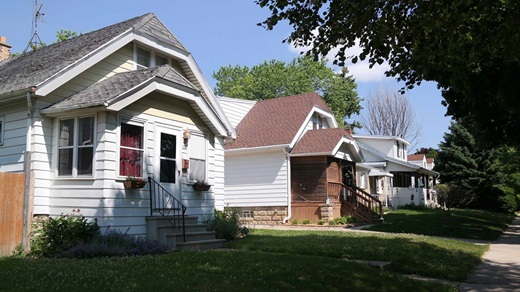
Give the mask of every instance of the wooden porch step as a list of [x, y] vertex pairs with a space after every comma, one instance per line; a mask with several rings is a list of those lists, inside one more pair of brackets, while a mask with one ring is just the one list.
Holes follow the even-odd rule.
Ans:
[[225, 241], [224, 239], [214, 239], [210, 240], [193, 241], [185, 242], [177, 242], [175, 247], [179, 250], [202, 250], [211, 249], [222, 248]]

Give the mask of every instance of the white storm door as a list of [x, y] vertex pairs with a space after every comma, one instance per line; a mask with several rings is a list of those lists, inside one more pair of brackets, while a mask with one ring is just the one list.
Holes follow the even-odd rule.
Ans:
[[180, 129], [178, 130], [168, 128], [158, 127], [158, 129], [155, 140], [155, 150], [156, 180], [168, 191], [178, 199], [180, 199], [180, 176], [181, 168], [180, 170], [181, 154], [181, 133]]

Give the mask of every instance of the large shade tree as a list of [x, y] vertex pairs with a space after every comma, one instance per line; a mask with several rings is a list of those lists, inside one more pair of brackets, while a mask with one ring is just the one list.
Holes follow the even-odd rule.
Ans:
[[250, 67], [237, 65], [221, 67], [218, 71], [214, 72], [213, 76], [217, 82], [214, 90], [217, 95], [250, 100], [261, 100], [312, 92], [316, 92], [321, 95], [334, 114], [340, 126], [358, 126], [356, 122], [350, 125], [346, 125], [345, 120], [353, 114], [359, 114], [361, 109], [360, 100], [357, 93], [355, 80], [350, 76], [346, 67], [342, 68], [341, 72], [337, 73], [327, 66], [324, 59], [316, 61], [309, 57], [302, 56], [294, 59], [289, 63], [277, 60], [265, 61], [261, 64]]
[[310, 52], [316, 56], [327, 55], [333, 48], [338, 50], [335, 60], [336, 64], [343, 65], [349, 57], [345, 50], [358, 44], [363, 48], [359, 55], [353, 56], [352, 61], [368, 59], [371, 66], [388, 62], [390, 68], [386, 74], [406, 83], [406, 88], [411, 88], [424, 80], [436, 81], [442, 92], [448, 113], [457, 120], [468, 118], [479, 127], [479, 140], [498, 145], [504, 143], [520, 145], [520, 106], [518, 74], [520, 68], [520, 1], [437, 0], [389, 0], [383, 1], [361, 0], [307, 0], [297, 1], [275, 0], [256, 0], [257, 4], [270, 10], [271, 14], [261, 25], [271, 30], [281, 21], [287, 20], [294, 30], [285, 40], [297, 46], [311, 46]]

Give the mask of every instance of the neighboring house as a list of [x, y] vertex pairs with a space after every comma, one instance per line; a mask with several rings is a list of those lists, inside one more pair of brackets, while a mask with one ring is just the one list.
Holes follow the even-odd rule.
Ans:
[[[347, 130], [338, 127], [333, 114], [319, 95], [315, 93], [303, 94], [254, 102], [222, 97], [218, 98], [222, 107], [236, 128], [237, 139], [229, 139], [225, 146], [225, 202], [227, 206], [239, 208], [244, 219], [256, 224], [276, 224], [296, 219], [302, 220], [308, 219], [314, 222], [320, 219], [327, 220], [349, 213], [359, 216], [365, 216], [371, 212], [353, 214], [361, 211], [357, 201], [347, 207], [346, 200], [362, 196], [368, 205], [375, 204], [368, 194], [360, 194], [355, 190], [354, 175], [356, 171], [356, 163], [364, 161], [359, 148]], [[372, 217], [365, 217], [364, 220], [370, 221]]]
[[[173, 209], [173, 202], [180, 201], [187, 209], [186, 214], [198, 216], [198, 220], [224, 207], [224, 139], [236, 136], [234, 131], [192, 56], [173, 34], [151, 13], [116, 24], [0, 62], [0, 138], [0, 172], [25, 172], [25, 209], [29, 224], [33, 217], [67, 214], [78, 208], [89, 219], [97, 218], [100, 225], [127, 229], [130, 234], [147, 235], [145, 216]], [[123, 184], [132, 177], [154, 178], [145, 188], [127, 189]], [[211, 186], [209, 191], [197, 192], [190, 186], [198, 180], [208, 181]], [[163, 205], [152, 210], [161, 199], [165, 200]], [[151, 187], [157, 197], [151, 199]]]
[[[363, 182], [368, 175], [368, 184], [365, 184], [367, 192], [378, 197], [388, 206], [396, 207], [407, 204], [424, 204], [430, 206], [434, 206], [438, 203], [436, 197], [432, 195], [431, 189], [434, 183], [434, 180], [438, 173], [428, 168], [427, 162], [425, 157], [413, 156], [413, 163], [408, 161], [407, 148], [410, 144], [405, 140], [399, 137], [389, 136], [365, 135], [352, 135], [358, 143], [366, 162], [357, 167], [362, 170], [358, 174], [358, 186], [363, 188]], [[364, 169], [360, 167], [369, 167], [372, 169]]]

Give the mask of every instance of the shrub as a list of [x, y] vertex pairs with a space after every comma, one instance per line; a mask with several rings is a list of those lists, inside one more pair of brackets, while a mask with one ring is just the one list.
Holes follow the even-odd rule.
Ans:
[[120, 232], [119, 230], [113, 230], [108, 227], [106, 233], [95, 237], [90, 243], [81, 243], [70, 249], [59, 254], [60, 257], [77, 258], [111, 257], [116, 256], [128, 256], [139, 255], [160, 254], [168, 251], [169, 247], [158, 242]]
[[245, 236], [249, 233], [249, 229], [243, 226], [240, 222], [240, 217], [238, 208], [229, 208], [225, 207], [223, 211], [215, 210], [213, 216], [205, 220], [208, 230], [217, 232], [217, 238], [222, 239], [231, 240], [236, 238]]
[[300, 220], [296, 219], [295, 219], [291, 221], [291, 224], [296, 225], [300, 224]]
[[338, 217], [333, 220], [336, 226], [337, 225], [343, 225], [347, 223], [346, 217]]
[[397, 208], [399, 209], [416, 210], [420, 211], [421, 210], [425, 210], [429, 209], [426, 205], [422, 204], [417, 204], [417, 205], [413, 203], [409, 203], [409, 204], [402, 205]]
[[78, 244], [91, 242], [94, 238], [99, 235], [99, 227], [96, 219], [92, 222], [88, 222], [86, 218], [80, 214], [80, 209], [73, 210], [73, 214], [60, 215], [54, 218], [49, 218], [36, 224], [36, 230], [31, 241], [31, 250], [30, 255], [39, 256], [53, 256], [70, 249]]
[[327, 223], [331, 226], [337, 225], [334, 220], [331, 220]]
[[311, 221], [308, 219], [304, 219], [302, 222], [302, 224], [306, 225], [311, 224]]
[[321, 219], [320, 218], [317, 222], [318, 225], [324, 225], [325, 223], [325, 221]]

